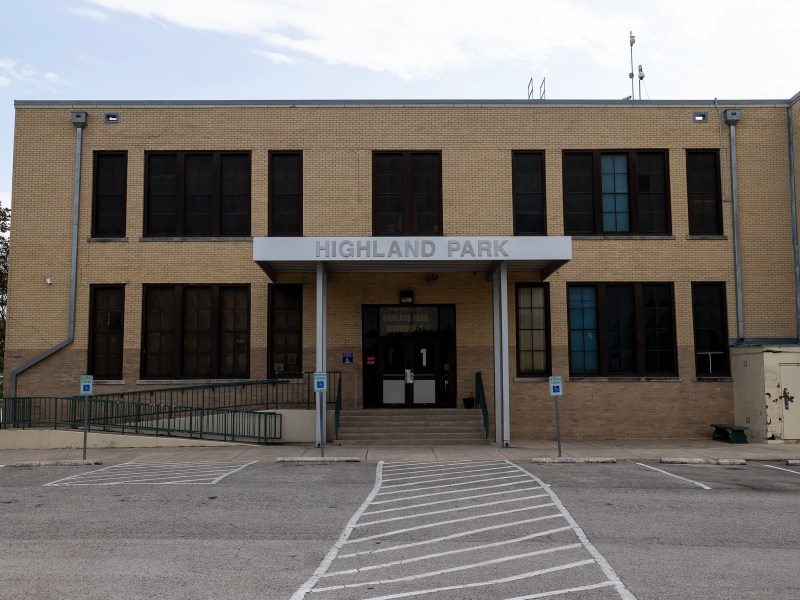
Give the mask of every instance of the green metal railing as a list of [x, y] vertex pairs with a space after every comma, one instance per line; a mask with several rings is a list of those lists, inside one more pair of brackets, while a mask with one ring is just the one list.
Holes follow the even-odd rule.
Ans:
[[490, 431], [490, 425], [488, 409], [482, 379], [482, 372], [476, 372], [475, 377], [475, 383], [476, 397], [483, 414], [484, 427], [486, 439], [489, 439]]
[[111, 432], [221, 439], [225, 441], [251, 441], [261, 443], [280, 439], [282, 434], [282, 415], [272, 412], [235, 410], [213, 407], [203, 408], [157, 404], [109, 399], [98, 397], [69, 397], [65, 398], [45, 397], [3, 398], [0, 402], [0, 423], [5, 428], [64, 428], [77, 429], [83, 427], [84, 403], [89, 402], [89, 430]]
[[342, 385], [341, 377], [339, 377], [335, 401], [334, 426], [334, 440], [338, 440], [338, 434], [340, 422], [340, 418], [342, 403], [341, 385]]

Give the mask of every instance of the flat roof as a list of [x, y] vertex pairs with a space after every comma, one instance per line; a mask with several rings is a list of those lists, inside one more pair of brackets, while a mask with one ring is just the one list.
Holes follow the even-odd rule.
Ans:
[[716, 105], [767, 106], [788, 106], [800, 98], [800, 92], [791, 99], [723, 100], [716, 99], [678, 100], [623, 100], [579, 99], [528, 100], [508, 99], [398, 99], [374, 100], [365, 99], [247, 100], [14, 100], [15, 108], [71, 107], [75, 108], [98, 107], [246, 107], [272, 106], [279, 107], [293, 106], [298, 107], [432, 107], [455, 106], [491, 107], [584, 106], [630, 107], [695, 106], [712, 107]]

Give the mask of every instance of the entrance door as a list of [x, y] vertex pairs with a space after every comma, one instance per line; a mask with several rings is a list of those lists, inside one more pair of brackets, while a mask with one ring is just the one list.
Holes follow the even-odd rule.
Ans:
[[384, 406], [406, 406], [435, 405], [437, 400], [438, 346], [437, 341], [404, 340], [392, 341], [383, 339], [381, 343], [382, 375], [382, 402]]
[[780, 394], [779, 399], [783, 413], [783, 439], [788, 440], [793, 440], [800, 439], [800, 364], [780, 364]]

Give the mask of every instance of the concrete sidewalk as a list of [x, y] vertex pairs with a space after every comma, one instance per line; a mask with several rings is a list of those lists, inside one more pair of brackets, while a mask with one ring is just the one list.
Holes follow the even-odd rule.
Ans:
[[[800, 459], [800, 443], [761, 443], [733, 444], [705, 439], [618, 439], [614, 440], [566, 440], [562, 442], [562, 456], [576, 458], [614, 458], [618, 460], [658, 460], [662, 458], [741, 459], [752, 461]], [[556, 442], [552, 440], [516, 440], [510, 448], [502, 448], [495, 445], [389, 446], [326, 446], [325, 457], [355, 457], [367, 462], [390, 461], [504, 460], [525, 461], [535, 458], [553, 458], [558, 456]], [[212, 446], [157, 447], [139, 448], [89, 448], [87, 458], [109, 464], [128, 462], [155, 462], [230, 461], [254, 460], [271, 462], [280, 457], [319, 457], [320, 450], [307, 444], [280, 444], [264, 446], [220, 443]], [[48, 450], [0, 450], [0, 465], [12, 465], [19, 462], [36, 461], [72, 460], [82, 458], [82, 448]]]

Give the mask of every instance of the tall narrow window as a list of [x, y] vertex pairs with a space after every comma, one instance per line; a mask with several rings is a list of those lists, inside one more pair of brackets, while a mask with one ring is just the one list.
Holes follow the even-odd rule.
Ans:
[[146, 286], [145, 293], [142, 362], [142, 375], [146, 378], [249, 378], [249, 289], [245, 286], [197, 285], [176, 285], [172, 286]]
[[92, 227], [92, 237], [116, 238], [125, 236], [126, 220], [127, 172], [127, 152], [96, 152], [94, 156], [93, 212]]
[[243, 152], [149, 152], [146, 157], [145, 236], [250, 236], [250, 154]]
[[536, 235], [545, 233], [544, 157], [542, 152], [517, 151], [512, 154], [512, 182], [514, 221], [514, 235]]
[[687, 182], [687, 191], [689, 207], [689, 231], [691, 235], [722, 235], [722, 225], [719, 165], [719, 158], [717, 150], [705, 151], [689, 150], [686, 156]]
[[270, 290], [270, 350], [269, 354], [270, 360], [269, 370], [271, 377], [283, 373], [302, 373], [302, 285], [271, 285]]
[[663, 151], [618, 151], [612, 152], [590, 151], [566, 151], [563, 155], [564, 201], [565, 233], [577, 235], [611, 235], [624, 234], [647, 235], [662, 235], [670, 232], [670, 224], [667, 166], [667, 153]]
[[605, 377], [644, 376], [664, 377], [677, 375], [677, 370], [673, 292], [671, 284], [608, 284], [572, 285], [568, 286], [570, 345], [570, 372], [576, 376], [601, 376]]
[[374, 235], [441, 235], [442, 225], [441, 164], [441, 155], [437, 152], [410, 152], [376, 152], [373, 156], [373, 227]]
[[302, 224], [302, 152], [270, 152], [269, 160], [269, 235], [276, 236], [302, 236], [303, 232]]
[[696, 374], [697, 378], [706, 377], [722, 377], [730, 375], [729, 347], [727, 331], [727, 325], [724, 283], [694, 283], [692, 287], [692, 296]]
[[599, 358], [597, 311], [597, 289], [592, 286], [571, 286], [568, 291], [569, 301], [570, 347], [570, 362], [572, 372], [576, 374], [592, 374], [598, 372]]
[[124, 307], [124, 288], [120, 286], [93, 286], [91, 299], [90, 340], [89, 364], [88, 373], [92, 374], [96, 379], [115, 380], [122, 379], [123, 363]]
[[519, 376], [544, 376], [549, 374], [550, 366], [548, 309], [547, 288], [541, 284], [518, 284], [516, 301], [517, 317], [517, 371]]

